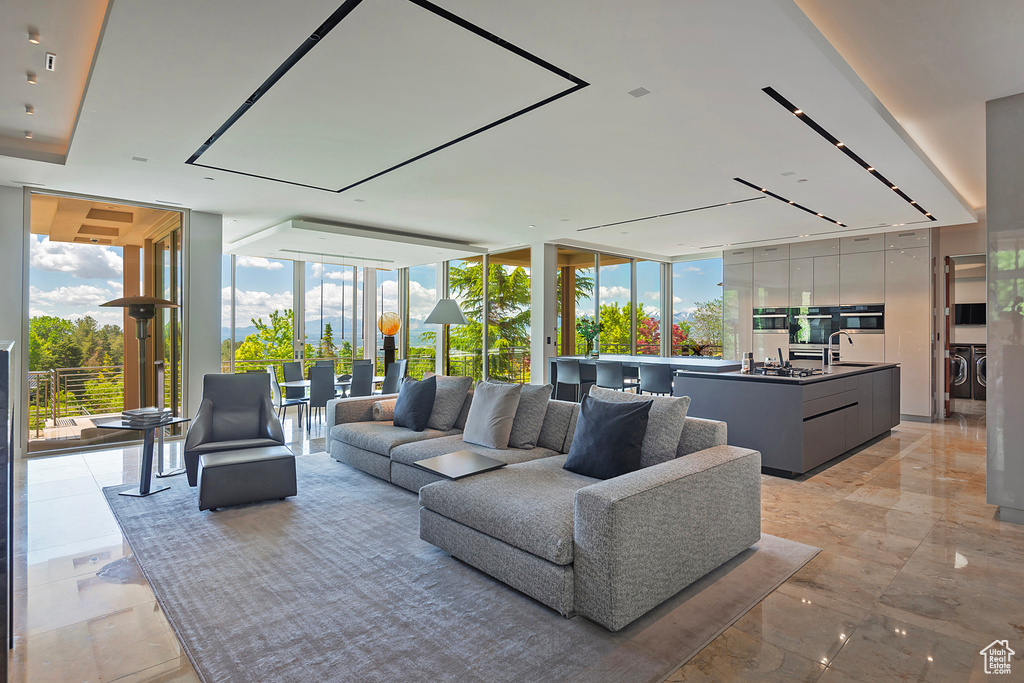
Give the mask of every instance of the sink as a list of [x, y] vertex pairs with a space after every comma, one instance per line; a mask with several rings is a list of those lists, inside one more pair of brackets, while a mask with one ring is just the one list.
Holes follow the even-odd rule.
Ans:
[[879, 364], [880, 363], [868, 362], [843, 362], [842, 361], [833, 363], [834, 366], [859, 367], [871, 367]]

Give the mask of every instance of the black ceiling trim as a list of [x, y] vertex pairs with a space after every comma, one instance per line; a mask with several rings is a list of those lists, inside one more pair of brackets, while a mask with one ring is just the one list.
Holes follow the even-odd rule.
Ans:
[[678, 211], [625, 220], [616, 222], [576, 229], [579, 232], [610, 227], [637, 222], [694, 212], [736, 204], [763, 199], [763, 197], [755, 197], [745, 199], [735, 200], [727, 202], [692, 208]]
[[[761, 244], [778, 244], [786, 241], [800, 238], [824, 236], [825, 237], [835, 237], [838, 233], [858, 232], [873, 229], [870, 225], [867, 227], [845, 228], [841, 230], [834, 230], [822, 232], [797, 235], [792, 235], [787, 237], [773, 238], [769, 240], [749, 240], [726, 244], [708, 245], [700, 247], [701, 250], [727, 248], [748, 245]], [[930, 223], [930, 220], [918, 220], [899, 225], [910, 225]]]
[[408, 1], [485, 39], [571, 82], [572, 86], [554, 95], [459, 137], [367, 177], [338, 189], [323, 187], [199, 163], [200, 157], [295, 65], [305, 56], [364, 0], [346, 0], [267, 78], [197, 150], [185, 163], [190, 165], [317, 190], [340, 193], [391, 172], [555, 101], [588, 86], [587, 82], [527, 51], [426, 0], [412, 0]]
[[788, 205], [806, 212], [840, 227], [847, 227], [846, 225], [821, 213], [804, 206], [770, 191], [765, 188], [738, 177], [732, 179], [761, 193], [767, 196], [774, 198]]
[[811, 118], [802, 110], [769, 86], [762, 89], [766, 94], [790, 112], [833, 146], [841, 151], [885, 185], [896, 194], [920, 212], [931, 221], [937, 220], [934, 216], [890, 181], [853, 151], [844, 143], [830, 133]]

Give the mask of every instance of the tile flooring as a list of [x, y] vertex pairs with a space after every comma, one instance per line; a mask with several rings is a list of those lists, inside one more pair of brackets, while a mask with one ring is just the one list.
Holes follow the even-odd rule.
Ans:
[[[996, 508], [985, 503], [985, 416], [974, 414], [935, 424], [903, 422], [892, 434], [822, 470], [795, 480], [763, 477], [763, 531], [823, 548], [823, 552], [672, 676], [669, 681], [711, 680], [862, 681], [891, 680], [979, 680], [985, 677], [980, 649], [995, 639], [1009, 639], [1011, 647], [1024, 648], [1024, 527], [1000, 522]], [[100, 490], [104, 486], [138, 481], [138, 449], [131, 448], [31, 459], [17, 471], [16, 644], [9, 664], [13, 681], [197, 681], [195, 675], [107, 507]], [[285, 425], [297, 454], [322, 451], [323, 431], [314, 426], [311, 438], [288, 418]]]

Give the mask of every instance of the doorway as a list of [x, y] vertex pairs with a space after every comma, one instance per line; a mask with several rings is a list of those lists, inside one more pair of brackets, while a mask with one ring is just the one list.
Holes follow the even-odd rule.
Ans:
[[946, 326], [946, 391], [948, 396], [945, 413], [947, 419], [955, 414], [968, 417], [984, 416], [987, 394], [987, 286], [987, 262], [984, 253], [946, 257], [946, 288], [947, 306], [945, 310]]
[[28, 450], [31, 455], [137, 439], [137, 433], [100, 429], [104, 422], [119, 420], [121, 411], [145, 405], [165, 405], [179, 416], [181, 409], [181, 309], [162, 309], [151, 325], [146, 354], [147, 397], [139, 397], [139, 347], [125, 309], [100, 307], [104, 302], [127, 296], [154, 295], [182, 304], [181, 257], [183, 215], [179, 211], [35, 192], [30, 195], [29, 332], [29, 369], [26, 407], [29, 417]]

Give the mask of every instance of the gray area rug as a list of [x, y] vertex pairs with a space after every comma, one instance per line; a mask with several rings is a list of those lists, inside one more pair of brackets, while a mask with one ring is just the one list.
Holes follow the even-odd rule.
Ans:
[[419, 539], [417, 496], [339, 463], [322, 453], [298, 457], [298, 497], [208, 513], [197, 510], [197, 492], [181, 477], [164, 481], [173, 488], [150, 498], [117, 496], [127, 485], [103, 489], [110, 506], [192, 663], [204, 681], [610, 681], [657, 681], [676, 669], [812, 558], [818, 549], [764, 534], [761, 542], [618, 633], [610, 633], [582, 618], [567, 619]]

